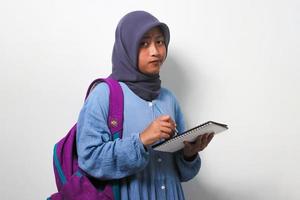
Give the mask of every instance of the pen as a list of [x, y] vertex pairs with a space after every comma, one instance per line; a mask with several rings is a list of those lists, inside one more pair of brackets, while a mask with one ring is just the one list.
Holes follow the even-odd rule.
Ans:
[[176, 137], [179, 133], [179, 132], [175, 126], [175, 135]]

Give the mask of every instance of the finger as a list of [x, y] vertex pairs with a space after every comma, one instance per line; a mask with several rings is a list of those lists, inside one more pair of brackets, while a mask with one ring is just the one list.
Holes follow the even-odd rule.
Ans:
[[209, 140], [211, 136], [210, 137], [211, 133], [206, 133], [205, 136], [205, 142], [204, 140], [205, 144], [206, 146], [209, 142]]
[[174, 132], [173, 131], [171, 128], [165, 127], [161, 127], [160, 130], [161, 132], [169, 135], [172, 136]]
[[175, 121], [168, 115], [164, 115], [162, 116], [161, 116], [160, 120], [166, 122], [170, 123], [170, 125], [171, 123], [174, 128], [175, 130], [176, 125]]
[[191, 150], [193, 147], [193, 146], [190, 142], [186, 141], [182, 142], [184, 143], [186, 149], [187, 149]]
[[202, 142], [204, 135], [199, 135], [201, 136], [198, 136], [195, 142], [196, 147], [197, 146], [201, 146], [202, 144]]
[[209, 134], [207, 142], [207, 145], [210, 143], [214, 136], [214, 133], [210, 133], [212, 134]]
[[171, 136], [170, 135], [163, 132], [161, 132], [160, 135], [160, 139], [169, 139]]
[[194, 145], [197, 150], [197, 151], [201, 151], [206, 147], [206, 143], [205, 143], [207, 139], [205, 138], [207, 137], [206, 134], [205, 134], [198, 136], [197, 140], [195, 144], [196, 145]]
[[190, 149], [190, 151], [197, 152], [202, 151], [205, 147], [202, 142], [202, 137], [203, 139], [204, 135], [200, 135], [200, 137], [199, 135], [194, 143], [189, 143], [189, 145], [188, 145]]
[[175, 130], [175, 125], [168, 122], [162, 121], [160, 123], [161, 128], [162, 127], [171, 129], [171, 132], [174, 132]]
[[169, 115], [162, 115], [159, 117], [158, 118], [160, 121], [164, 121], [168, 122], [171, 118]]
[[176, 124], [175, 121], [170, 117], [169, 121], [175, 128]]
[[201, 151], [205, 149], [211, 140], [213, 136], [213, 134], [209, 133], [205, 134], [204, 133], [204, 137], [201, 142], [202, 142], [201, 146], [199, 147], [201, 150]]
[[175, 129], [175, 128], [174, 124], [173, 124], [169, 122], [164, 121], [160, 121], [160, 125], [164, 127], [169, 127], [167, 128]]
[[207, 141], [208, 137], [207, 139], [208, 135], [209, 134], [204, 134], [201, 141], [202, 146], [205, 146], [207, 143]]

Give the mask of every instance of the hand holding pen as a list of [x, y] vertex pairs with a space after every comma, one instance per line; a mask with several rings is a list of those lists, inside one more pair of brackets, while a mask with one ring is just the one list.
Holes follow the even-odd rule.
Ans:
[[[173, 121], [175, 125], [174, 134], [175, 136], [179, 134], [179, 132], [176, 126], [176, 122], [175, 124], [174, 120], [170, 119], [172, 120], [172, 123]], [[164, 114], [164, 112], [162, 112], [162, 111], [158, 105], [156, 103], [155, 106], [160, 114]]]
[[168, 139], [172, 137], [173, 135], [178, 133], [177, 129], [176, 128], [176, 124], [173, 120], [169, 115], [162, 115], [158, 117], [153, 121], [151, 123], [140, 135], [140, 138], [145, 147], [153, 144], [156, 142], [161, 140], [162, 139]]

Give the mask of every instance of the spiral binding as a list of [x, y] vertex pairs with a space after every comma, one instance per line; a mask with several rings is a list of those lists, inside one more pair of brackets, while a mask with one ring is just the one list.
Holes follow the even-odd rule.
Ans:
[[189, 135], [211, 124], [213, 123], [211, 122], [207, 122], [207, 123], [200, 125], [186, 132], [175, 137], [171, 139], [166, 141], [162, 144], [160, 145], [162, 146], [166, 145], [171, 142], [175, 141], [184, 137], [187, 135]]

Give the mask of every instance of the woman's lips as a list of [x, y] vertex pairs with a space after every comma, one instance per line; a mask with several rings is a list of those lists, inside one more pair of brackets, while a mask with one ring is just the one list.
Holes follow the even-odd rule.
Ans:
[[161, 60], [153, 60], [148, 63], [160, 64], [161, 62]]

